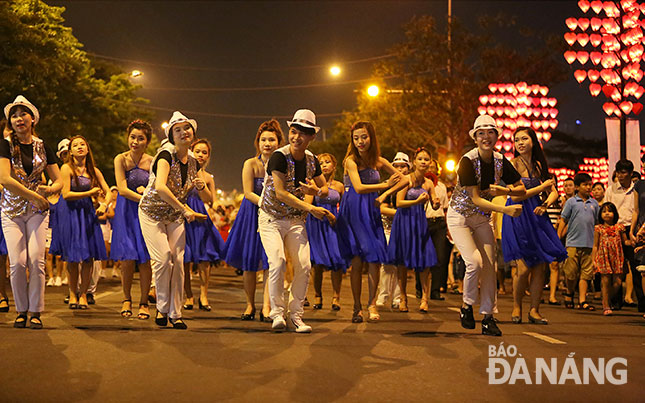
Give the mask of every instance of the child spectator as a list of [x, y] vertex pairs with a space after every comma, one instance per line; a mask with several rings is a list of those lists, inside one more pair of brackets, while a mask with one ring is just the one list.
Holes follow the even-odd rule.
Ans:
[[602, 301], [603, 305], [603, 315], [608, 316], [613, 314], [611, 307], [610, 301], [614, 294], [621, 289], [621, 277], [624, 259], [623, 250], [623, 244], [629, 243], [626, 241], [625, 228], [623, 224], [618, 223], [619, 215], [616, 206], [610, 202], [606, 202], [601, 206], [598, 221], [601, 223], [595, 226], [594, 243], [592, 254], [592, 258], [596, 272], [601, 274]]
[[598, 217], [599, 205], [590, 195], [592, 184], [592, 178], [587, 173], [578, 173], [574, 178], [576, 195], [568, 199], [565, 204], [561, 215], [562, 219], [558, 232], [561, 234], [567, 224], [566, 245], [568, 257], [563, 266], [568, 290], [565, 294], [565, 306], [570, 309], [574, 306], [573, 300], [576, 280], [578, 280], [579, 290], [579, 308], [594, 311], [594, 307], [585, 300], [588, 287], [588, 281], [593, 279], [593, 266], [591, 256], [594, 240], [594, 226]]

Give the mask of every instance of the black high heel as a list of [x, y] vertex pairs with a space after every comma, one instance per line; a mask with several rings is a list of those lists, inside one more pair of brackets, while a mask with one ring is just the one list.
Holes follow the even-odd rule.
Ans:
[[182, 318], [178, 318], [176, 319], [170, 319], [170, 323], [171, 323], [174, 329], [187, 329], [187, 325], [184, 322]]
[[253, 321], [255, 317], [256, 310], [257, 309], [253, 308], [251, 313], [249, 314], [243, 313], [241, 316], [241, 320], [244, 321]]
[[199, 309], [202, 310], [210, 312], [212, 309], [210, 305], [203, 305], [201, 302], [201, 298], [199, 298], [198, 301]]
[[537, 318], [533, 317], [529, 312], [528, 319], [529, 319], [529, 323], [533, 324], [544, 325], [548, 325], [548, 320], [544, 318]]
[[319, 310], [322, 309], [323, 306], [322, 301], [322, 297], [315, 297], [315, 301], [313, 305], [313, 309], [315, 310]]
[[187, 310], [193, 310], [193, 305], [192, 303], [190, 304], [185, 303], [183, 306], [184, 309]]

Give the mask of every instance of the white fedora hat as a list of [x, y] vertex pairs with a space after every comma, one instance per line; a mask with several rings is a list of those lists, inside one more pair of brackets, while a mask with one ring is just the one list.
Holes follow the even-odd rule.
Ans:
[[295, 112], [293, 117], [291, 121], [287, 121], [288, 126], [296, 125], [304, 127], [314, 129], [316, 133], [320, 130], [320, 127], [316, 126], [316, 118], [314, 112], [308, 109], [300, 109]]
[[407, 164], [409, 168], [411, 168], [411, 164], [409, 158], [409, 156], [405, 153], [401, 152], [397, 152], [392, 162], [392, 164], [399, 163], [403, 163]]
[[61, 156], [62, 152], [67, 151], [69, 151], [70, 140], [66, 138], [65, 138], [58, 143], [58, 146], [56, 154], [59, 159], [61, 158]]
[[18, 95], [15, 99], [14, 102], [9, 104], [5, 106], [4, 111], [5, 116], [9, 121], [9, 113], [12, 107], [21, 105], [25, 107], [31, 111], [34, 119], [33, 124], [34, 126], [38, 123], [40, 116], [37, 108], [22, 95]]
[[488, 115], [480, 115], [475, 120], [473, 128], [469, 132], [470, 137], [474, 139], [475, 133], [480, 130], [492, 129], [496, 131], [498, 136], [501, 134], [501, 129], [498, 127], [494, 118]]
[[166, 136], [168, 136], [172, 127], [176, 124], [180, 123], [187, 122], [191, 125], [196, 134], [197, 128], [197, 124], [196, 120], [188, 118], [178, 111], [174, 111], [172, 116], [165, 129], [164, 128]]

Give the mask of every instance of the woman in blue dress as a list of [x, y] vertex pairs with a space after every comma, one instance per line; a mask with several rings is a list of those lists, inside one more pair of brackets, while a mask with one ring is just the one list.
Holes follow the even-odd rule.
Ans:
[[[549, 206], [557, 201], [558, 193], [554, 181], [548, 171], [548, 164], [534, 130], [530, 128], [518, 128], [514, 134], [515, 157], [511, 162], [522, 177], [521, 179], [527, 190], [525, 197], [510, 196], [506, 205], [519, 204], [523, 206], [522, 213], [518, 217], [504, 216], [502, 227], [502, 246], [505, 262], [517, 261], [517, 274], [513, 280], [514, 305], [511, 317], [514, 324], [522, 323], [522, 299], [528, 285], [530, 290], [531, 306], [528, 317], [530, 323], [547, 324], [547, 320], [540, 315], [539, 310], [546, 268], [549, 263], [566, 259], [567, 253], [559, 239], [554, 228], [545, 212]], [[544, 201], [539, 197], [543, 194], [547, 195]], [[531, 278], [529, 286], [528, 281], [529, 273]]]
[[[336, 232], [327, 219], [320, 220], [311, 215], [306, 219], [306, 228], [310, 246], [310, 256], [313, 268], [313, 281], [315, 295], [313, 309], [322, 309], [322, 279], [324, 270], [331, 270], [331, 277], [333, 292], [331, 306], [334, 311], [340, 310], [340, 293], [342, 278], [348, 266], [347, 260], [341, 256]], [[333, 179], [336, 170], [337, 160], [332, 154], [324, 153], [317, 156], [320, 166], [328, 187], [328, 193], [327, 197], [311, 196], [306, 196], [304, 200], [316, 206], [323, 207], [337, 216], [337, 208], [344, 192], [344, 185], [340, 182]]]
[[243, 165], [242, 176], [244, 197], [226, 242], [225, 250], [223, 254], [225, 260], [230, 266], [243, 271], [243, 281], [247, 304], [245, 311], [241, 314], [241, 321], [255, 320], [255, 297], [258, 271], [262, 271], [264, 275], [263, 307], [260, 313], [260, 320], [270, 322], [269, 314], [271, 310], [267, 286], [268, 282], [267, 270], [268, 266], [267, 258], [263, 248], [258, 230], [258, 206], [265, 176], [265, 165], [273, 153], [284, 141], [284, 136], [279, 123], [276, 119], [261, 123], [255, 137], [254, 143], [256, 151], [256, 157], [247, 159]]
[[150, 257], [140, 228], [138, 213], [138, 204], [148, 183], [150, 167], [153, 157], [145, 152], [152, 137], [152, 128], [149, 123], [139, 120], [134, 120], [127, 128], [127, 138], [129, 150], [116, 156], [114, 160], [115, 177], [117, 186], [119, 192], [112, 222], [112, 238], [110, 256], [112, 260], [121, 262], [121, 278], [124, 297], [120, 314], [125, 318], [132, 317], [132, 303], [131, 290], [136, 263], [139, 269], [140, 283], [140, 293], [138, 319], [145, 320], [150, 318], [150, 313], [148, 305], [148, 295], [150, 290], [152, 274], [150, 263]]
[[[337, 230], [341, 254], [346, 259], [351, 259], [351, 284], [354, 301], [352, 323], [361, 323], [363, 319], [361, 300], [362, 276], [363, 263], [368, 263], [369, 298], [368, 303], [369, 316], [368, 320], [377, 322], [380, 318], [376, 304], [376, 297], [379, 280], [379, 272], [380, 264], [387, 262], [386, 242], [379, 208], [375, 202], [379, 192], [389, 188], [401, 180], [402, 175], [384, 158], [380, 156], [380, 151], [374, 127], [370, 122], [360, 121], [353, 124], [350, 131], [350, 141], [344, 161], [344, 174], [345, 194], [341, 201], [337, 223]], [[380, 182], [380, 168], [391, 175], [387, 181]]]
[[[89, 143], [81, 136], [74, 136], [70, 143], [70, 151], [66, 163], [62, 166], [61, 173], [63, 185], [62, 192], [63, 199], [58, 207], [58, 218], [59, 232], [62, 236], [62, 259], [68, 263], [70, 296], [69, 303], [69, 309], [87, 309], [88, 305], [86, 293], [90, 282], [90, 276], [94, 260], [106, 260], [107, 256], [102, 232], [96, 215], [104, 213], [110, 201], [111, 194], [101, 172], [95, 166]], [[106, 201], [95, 210], [92, 199], [101, 192], [105, 193]], [[78, 288], [79, 266], [81, 273], [81, 284]], [[80, 294], [77, 300], [77, 288]]]
[[431, 199], [435, 209], [440, 207], [440, 203], [434, 192], [433, 182], [424, 176], [429, 170], [432, 159], [430, 153], [424, 148], [418, 148], [414, 156], [414, 171], [408, 175], [403, 181], [386, 193], [402, 188], [396, 195], [397, 210], [392, 225], [390, 238], [388, 246], [388, 257], [391, 263], [398, 266], [398, 273], [401, 296], [399, 307], [400, 312], [408, 312], [407, 290], [407, 275], [408, 269], [413, 269], [419, 273], [422, 286], [422, 297], [419, 309], [423, 314], [428, 312], [428, 305], [430, 278], [430, 267], [436, 266], [437, 258], [428, 225], [425, 212], [425, 204]]
[[[216, 189], [212, 175], [204, 171], [211, 157], [211, 146], [207, 139], [200, 139], [193, 143], [191, 149], [195, 158], [200, 166], [203, 180], [199, 177], [194, 180], [195, 186], [188, 194], [187, 205], [196, 212], [206, 215], [207, 219], [203, 221], [194, 221], [186, 224], [185, 228], [186, 234], [186, 244], [184, 258], [184, 288], [186, 295], [186, 301], [183, 309], [192, 310], [194, 302], [190, 279], [191, 275], [191, 264], [197, 265], [200, 278], [200, 295], [198, 301], [199, 309], [208, 311], [212, 309], [208, 302], [208, 285], [212, 263], [217, 263], [222, 260], [224, 245], [224, 240], [208, 215], [205, 204], [212, 206], [215, 201]], [[201, 192], [196, 190], [203, 186], [205, 190]]]

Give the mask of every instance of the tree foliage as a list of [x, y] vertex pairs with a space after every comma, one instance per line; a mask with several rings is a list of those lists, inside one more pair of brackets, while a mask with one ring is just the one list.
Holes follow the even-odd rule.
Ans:
[[116, 66], [89, 58], [82, 45], [72, 33], [71, 28], [64, 26], [63, 7], [50, 6], [39, 0], [14, 0], [4, 3], [0, 9], [0, 99], [4, 105], [13, 101], [16, 95], [22, 94], [37, 106], [42, 118], [36, 129], [38, 134], [54, 148], [60, 139], [80, 134], [87, 138], [91, 145], [96, 162], [107, 178], [113, 178], [113, 156], [127, 148], [124, 132], [129, 122], [137, 118], [150, 118], [150, 113], [132, 104], [148, 102], [135, 95], [136, 86], [131, 82], [126, 73]]
[[414, 17], [405, 27], [405, 40], [390, 51], [394, 56], [375, 65], [373, 70], [374, 82], [378, 82], [381, 92], [376, 98], [366, 96], [364, 88], [359, 88], [356, 109], [347, 112], [335, 123], [331, 137], [327, 142], [315, 144], [314, 150], [332, 152], [338, 157], [342, 157], [349, 141], [349, 128], [355, 120], [369, 120], [376, 126], [383, 155], [390, 157], [397, 151], [411, 152], [422, 145], [444, 154], [449, 151], [459, 155], [471, 144], [468, 132], [477, 114], [478, 96], [487, 92], [488, 83], [525, 81], [531, 84], [552, 85], [567, 78], [566, 66], [556, 57], [560, 54], [555, 46], [561, 47], [559, 38], [552, 38], [518, 27], [514, 19], [501, 15], [493, 17], [482, 17], [476, 27], [466, 26], [454, 19], [450, 25], [452, 39], [448, 40], [448, 24], [439, 24], [430, 16]]

